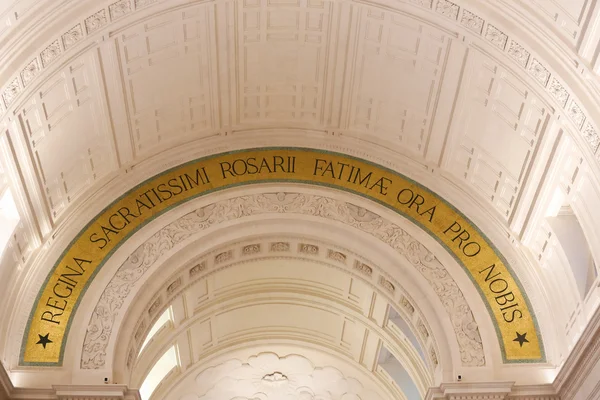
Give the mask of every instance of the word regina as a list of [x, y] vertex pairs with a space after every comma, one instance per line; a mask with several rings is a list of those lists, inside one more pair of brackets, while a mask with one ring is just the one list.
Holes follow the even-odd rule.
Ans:
[[147, 222], [184, 202], [222, 189], [243, 185], [270, 182], [290, 182], [326, 186], [360, 195], [387, 207], [417, 224], [445, 247], [466, 271], [482, 296], [495, 325], [505, 362], [544, 362], [544, 350], [535, 317], [526, 295], [509, 265], [483, 234], [463, 215], [432, 191], [388, 169], [366, 161], [341, 154], [301, 148], [261, 148], [215, 155], [176, 167], [146, 181], [117, 199], [98, 215], [81, 231], [64, 252], [51, 271], [34, 304], [23, 339], [20, 361], [21, 365], [61, 366], [69, 329], [74, 313], [85, 291], [98, 271], [115, 250]]

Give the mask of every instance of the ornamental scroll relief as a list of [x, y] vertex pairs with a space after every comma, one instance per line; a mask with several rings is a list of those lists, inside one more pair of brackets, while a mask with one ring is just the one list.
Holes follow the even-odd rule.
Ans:
[[106, 352], [113, 330], [115, 321], [125, 303], [130, 301], [131, 292], [142, 277], [160, 257], [198, 232], [225, 222], [255, 215], [282, 213], [308, 215], [343, 223], [369, 234], [383, 242], [405, 257], [423, 276], [430, 284], [442, 303], [452, 323], [458, 344], [462, 365], [467, 366], [485, 366], [485, 359], [480, 333], [472, 312], [462, 292], [447, 270], [428, 249], [398, 226], [383, 217], [358, 206], [326, 197], [296, 193], [266, 193], [228, 199], [197, 209], [162, 228], [143, 244], [136, 249], [120, 267], [103, 292], [92, 314], [87, 330], [82, 351], [81, 369], [99, 369], [104, 367], [106, 362]]

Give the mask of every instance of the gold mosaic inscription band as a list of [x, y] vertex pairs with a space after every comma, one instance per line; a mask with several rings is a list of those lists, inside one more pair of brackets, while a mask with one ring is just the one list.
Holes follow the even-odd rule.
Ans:
[[500, 254], [469, 220], [433, 192], [389, 170], [371, 163], [339, 154], [306, 149], [275, 149], [267, 148], [222, 154], [195, 161], [173, 169], [149, 180], [125, 194], [90, 222], [66, 250], [54, 267], [40, 293], [32, 311], [23, 340], [21, 359], [22, 365], [60, 365], [73, 312], [94, 275], [116, 248], [141, 226], [159, 214], [194, 197], [228, 187], [259, 182], [297, 182], [316, 185], [323, 185], [360, 194], [387, 206], [414, 221], [445, 246], [464, 267], [484, 298], [496, 327], [505, 362], [532, 362], [544, 360], [543, 349], [532, 310], [516, 278]]

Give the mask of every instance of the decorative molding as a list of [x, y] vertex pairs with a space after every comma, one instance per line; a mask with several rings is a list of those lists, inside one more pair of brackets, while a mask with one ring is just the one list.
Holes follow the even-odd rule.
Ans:
[[551, 74], [536, 58], [533, 58], [528, 70], [542, 86], [547, 87], [549, 79]]
[[457, 20], [460, 7], [456, 4], [447, 0], [439, 0], [436, 9], [437, 12], [453, 20]]
[[120, 18], [132, 12], [130, 0], [120, 0], [116, 2], [109, 5], [109, 14], [112, 22], [113, 21]]
[[415, 309], [414, 307], [407, 298], [403, 297], [402, 296], [401, 303], [402, 307], [407, 311], [409, 315], [413, 315], [415, 311]]
[[526, 67], [530, 57], [530, 53], [522, 46], [518, 43], [511, 39], [510, 45], [508, 49], [508, 54], [520, 65], [524, 68]]
[[387, 291], [392, 294], [396, 293], [395, 292], [395, 288], [394, 285], [383, 276], [380, 276], [379, 281], [379, 285]]
[[86, 31], [88, 35], [104, 27], [108, 23], [106, 15], [106, 11], [103, 9], [95, 13], [85, 19], [85, 23]]
[[2, 94], [3, 101], [7, 108], [8, 108], [9, 104], [17, 97], [21, 90], [19, 83], [17, 78], [16, 78], [7, 86]]
[[459, 383], [442, 383], [438, 388], [430, 388], [425, 396], [425, 400], [560, 400], [561, 398], [556, 393], [552, 385], [535, 385], [515, 386], [514, 382], [461, 382]]
[[357, 270], [364, 275], [371, 277], [373, 273], [373, 269], [369, 266], [357, 260], [354, 265], [354, 269]]
[[570, 96], [568, 92], [556, 77], [553, 77], [551, 83], [549, 87], [549, 91], [555, 99], [563, 108], [566, 107], [567, 101]]
[[600, 138], [597, 132], [597, 131], [592, 124], [588, 121], [586, 124], [584, 131], [584, 137], [590, 145], [593, 151], [596, 152], [600, 144]]
[[[162, 255], [197, 232], [232, 219], [239, 219], [243, 216], [262, 215], [269, 213], [291, 213], [315, 216], [344, 223], [371, 235], [391, 247], [409, 261], [430, 284], [444, 306], [452, 323], [458, 343], [462, 365], [477, 366], [486, 365], [480, 333], [472, 312], [462, 292], [450, 274], [428, 249], [397, 225], [372, 212], [352, 204], [326, 197], [296, 193], [266, 193], [229, 199], [206, 206], [199, 210], [189, 213], [161, 229], [135, 250], [121, 266], [104, 290], [89, 321], [82, 351], [81, 369], [100, 369], [105, 365], [106, 351], [116, 318], [136, 284]], [[313, 256], [319, 256], [319, 246], [307, 243], [299, 243], [297, 252]], [[225, 254], [233, 257], [233, 249], [215, 255], [214, 263], [218, 264]], [[388, 292], [395, 284], [384, 278], [392, 286], [386, 285]], [[279, 208], [278, 204], [287, 204]]]
[[302, 243], [299, 246], [299, 252], [312, 255], [318, 255], [319, 253], [319, 247], [314, 245]]
[[24, 86], [25, 86], [35, 78], [40, 71], [40, 69], [39, 62], [37, 58], [34, 58], [21, 72], [21, 79]]
[[482, 18], [471, 12], [467, 10], [463, 10], [461, 20], [461, 24], [467, 28], [480, 35], [483, 29], [484, 21]]
[[261, 252], [261, 248], [260, 244], [250, 244], [252, 245], [247, 245], [242, 248], [242, 255], [249, 255], [256, 254]]
[[57, 58], [58, 58], [61, 53], [61, 48], [58, 40], [55, 40], [43, 50], [40, 54], [40, 59], [41, 57], [43, 67], [45, 68]]
[[53, 387], [57, 400], [142, 400], [138, 390], [129, 389], [126, 385], [110, 384], [106, 384], [104, 385], [67, 385], [55, 386]]
[[289, 252], [290, 250], [290, 244], [287, 242], [272, 242], [270, 246], [270, 251], [273, 252]]
[[65, 49], [66, 50], [84, 38], [83, 30], [81, 24], [77, 24], [72, 28], [68, 31], [62, 35], [62, 42]]
[[486, 39], [501, 50], [504, 50], [506, 46], [508, 40], [508, 36], [493, 25], [488, 23], [485, 37]]
[[346, 262], [347, 256], [344, 254], [340, 252], [330, 249], [329, 249], [327, 253], [327, 257], [332, 260], [345, 264]]
[[581, 129], [583, 125], [586, 118], [586, 117], [581, 109], [575, 100], [572, 99], [569, 106], [568, 111], [568, 115], [578, 129]]
[[2, 363], [0, 363], [0, 400], [19, 400], [23, 399], [36, 400], [46, 400], [50, 399], [63, 400], [141, 400], [139, 391], [130, 389], [125, 385], [108, 384], [100, 385], [57, 385], [50, 389], [35, 389], [15, 388], [12, 383]]

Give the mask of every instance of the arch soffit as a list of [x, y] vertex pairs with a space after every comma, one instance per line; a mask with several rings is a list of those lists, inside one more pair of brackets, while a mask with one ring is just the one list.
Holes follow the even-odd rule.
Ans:
[[[402, 271], [397, 262], [384, 268], [372, 259], [366, 259], [357, 254], [363, 249], [349, 250], [346, 242], [344, 247], [333, 244], [350, 235], [346, 228], [334, 236], [327, 232], [327, 240], [315, 235], [326, 227], [325, 221], [306, 221], [303, 225], [293, 218], [282, 220], [278, 224], [293, 225], [303, 236], [272, 232], [271, 224], [262, 224], [252, 220], [241, 222], [241, 226], [236, 225], [235, 230], [242, 229], [244, 234], [235, 235], [244, 240], [233, 240], [198, 254], [205, 237], [214, 233], [194, 237], [176, 252], [189, 255], [174, 260], [166, 256], [148, 271], [149, 278], [138, 287], [127, 308], [115, 323], [114, 332], [106, 352], [115, 356], [114, 364], [107, 360], [117, 375], [126, 375], [136, 361], [139, 348], [154, 321], [173, 301], [198, 283], [223, 271], [249, 264], [258, 266], [262, 261], [314, 263], [316, 267], [330, 270], [338, 276], [344, 276], [366, 287], [384, 302], [379, 305], [387, 309], [387, 304], [393, 307], [412, 329], [424, 350], [425, 361], [432, 372], [437, 365], [446, 364], [448, 372], [453, 368], [449, 349], [458, 358], [457, 339], [453, 339], [453, 334], [447, 335], [448, 329], [452, 329], [447, 314], [436, 315], [436, 307], [418, 287], [418, 283]], [[84, 346], [84, 352], [96, 343], [89, 331], [98, 323], [93, 319], [88, 327], [86, 337], [74, 336], [72, 346]], [[233, 232], [234, 227], [217, 230], [214, 234], [229, 236], [228, 231]], [[385, 327], [384, 315], [374, 316], [379, 326]], [[170, 271], [168, 278], [161, 272], [167, 264]], [[363, 310], [363, 315], [373, 317], [372, 311]], [[344, 305], [344, 299], [336, 299], [338, 305]], [[95, 308], [106, 302], [104, 296]], [[389, 268], [396, 269], [396, 273], [388, 273]], [[252, 230], [256, 231], [254, 235], [245, 235]], [[404, 283], [399, 282], [396, 277], [402, 278]], [[90, 363], [89, 355], [84, 361]], [[333, 286], [340, 285], [331, 281]]]
[[[437, 353], [432, 355], [432, 340], [427, 336], [428, 347], [423, 347], [423, 358], [419, 357], [419, 352], [406, 338], [395, 323], [380, 323], [384, 315], [379, 313], [387, 307], [386, 300], [373, 307], [378, 310], [369, 316], [345, 304], [334, 302], [307, 281], [300, 292], [287, 291], [277, 284], [269, 284], [273, 292], [258, 294], [255, 287], [236, 286], [236, 296], [218, 295], [192, 318], [187, 318], [179, 324], [171, 325], [149, 344], [131, 366], [124, 368], [125, 374], [114, 371], [113, 376], [120, 381], [136, 386], [141, 383], [152, 365], [172, 344], [184, 342], [186, 337], [195, 337], [210, 325], [215, 332], [221, 330], [215, 317], [227, 319], [236, 318], [251, 313], [258, 319], [260, 314], [270, 314], [265, 320], [278, 321], [278, 326], [270, 325], [265, 328], [231, 332], [221, 337], [213, 336], [210, 344], [204, 342], [201, 350], [198, 343], [190, 343], [189, 347], [195, 358], [184, 356], [183, 367], [189, 369], [218, 353], [230, 353], [230, 347], [244, 343], [249, 347], [258, 342], [271, 340], [305, 345], [312, 344], [328, 348], [347, 360], [359, 364], [367, 370], [375, 373], [379, 346], [384, 345], [404, 367], [423, 394], [434, 383], [434, 370], [437, 366]], [[277, 257], [257, 260], [243, 260], [219, 267], [219, 273], [241, 273], [240, 268], [250, 268], [254, 265], [270, 267], [285, 262], [298, 266], [315, 267], [321, 270], [340, 268], [332, 263], [318, 262], [309, 258]], [[280, 320], [286, 320], [285, 314], [292, 312], [299, 319], [305, 319], [308, 309], [313, 316], [329, 315], [329, 319], [308, 321], [300, 327]], [[332, 326], [342, 332], [341, 341], [331, 340]], [[202, 284], [214, 274], [209, 272], [196, 282]], [[125, 337], [126, 331], [118, 334], [125, 343], [132, 337]], [[357, 332], [364, 334], [360, 339], [348, 339]], [[174, 298], [175, 308], [182, 308], [181, 303]], [[138, 347], [130, 347], [131, 351], [137, 355]], [[194, 293], [183, 293], [188, 298], [193, 297]], [[418, 337], [419, 333], [413, 326], [413, 334]], [[190, 290], [197, 289], [199, 285], [191, 285]], [[248, 326], [247, 320], [240, 325]], [[167, 307], [163, 307], [158, 313], [163, 312]], [[137, 336], [138, 332], [128, 332]], [[307, 276], [308, 281], [315, 277]], [[212, 333], [201, 337], [216, 335]]]
[[[293, 191], [298, 187], [258, 188], [234, 189], [218, 196], [220, 200], [200, 199], [184, 206], [185, 210], [170, 218], [148, 226], [130, 239], [126, 249], [122, 248], [114, 254], [85, 296], [74, 323], [78, 326], [87, 326], [88, 336], [84, 339], [85, 329], [71, 334], [67, 359], [73, 359], [85, 369], [93, 369], [111, 367], [111, 359], [103, 359], [110, 354], [123, 355], [122, 349], [113, 346], [124, 343], [117, 333], [123, 330], [129, 332], [140, 326], [130, 326], [142, 313], [147, 312], [144, 301], [150, 301], [148, 296], [163, 287], [169, 281], [162, 271], [172, 271], [182, 265], [195, 264], [199, 251], [214, 253], [225, 242], [238, 242], [254, 236], [266, 237], [274, 233], [310, 237], [313, 242], [327, 243], [326, 238], [350, 258], [352, 254], [372, 269], [371, 283], [394, 297], [393, 305], [397, 308], [402, 307], [402, 293], [419, 304], [432, 332], [454, 352], [458, 364], [477, 365], [487, 358], [501, 358], [494, 344], [495, 338], [491, 321], [485, 316], [485, 308], [468, 278], [452, 258], [447, 256], [439, 244], [425, 235], [421, 239], [417, 227], [383, 216], [380, 207], [360, 198], [349, 199], [327, 189], [303, 189], [302, 193]], [[296, 198], [297, 209], [291, 208], [277, 211], [268, 208], [282, 205], [276, 198], [284, 192], [287, 198]], [[146, 270], [134, 280], [124, 280], [124, 274], [140, 266]], [[462, 337], [462, 351], [455, 345], [460, 341], [451, 338], [456, 333]], [[323, 251], [319, 256], [323, 262], [331, 262], [328, 253]], [[82, 347], [96, 350], [81, 357]], [[209, 208], [210, 213], [200, 218], [197, 213]], [[370, 221], [352, 219], [358, 213]], [[231, 213], [245, 213], [243, 217], [232, 218]], [[448, 263], [443, 265], [437, 258], [438, 253]], [[481, 348], [482, 334], [485, 338], [486, 348]], [[430, 260], [423, 266], [420, 260], [424, 257]], [[438, 279], [435, 290], [429, 282]], [[345, 268], [352, 270], [353, 266], [349, 261]], [[428, 243], [433, 253], [421, 243]], [[446, 339], [444, 331], [453, 333]], [[208, 217], [210, 224], [201, 225]], [[337, 194], [339, 199], [328, 196]], [[435, 329], [440, 323], [444, 328]], [[316, 207], [322, 207], [324, 215]], [[368, 259], [359, 255], [368, 254]]]

